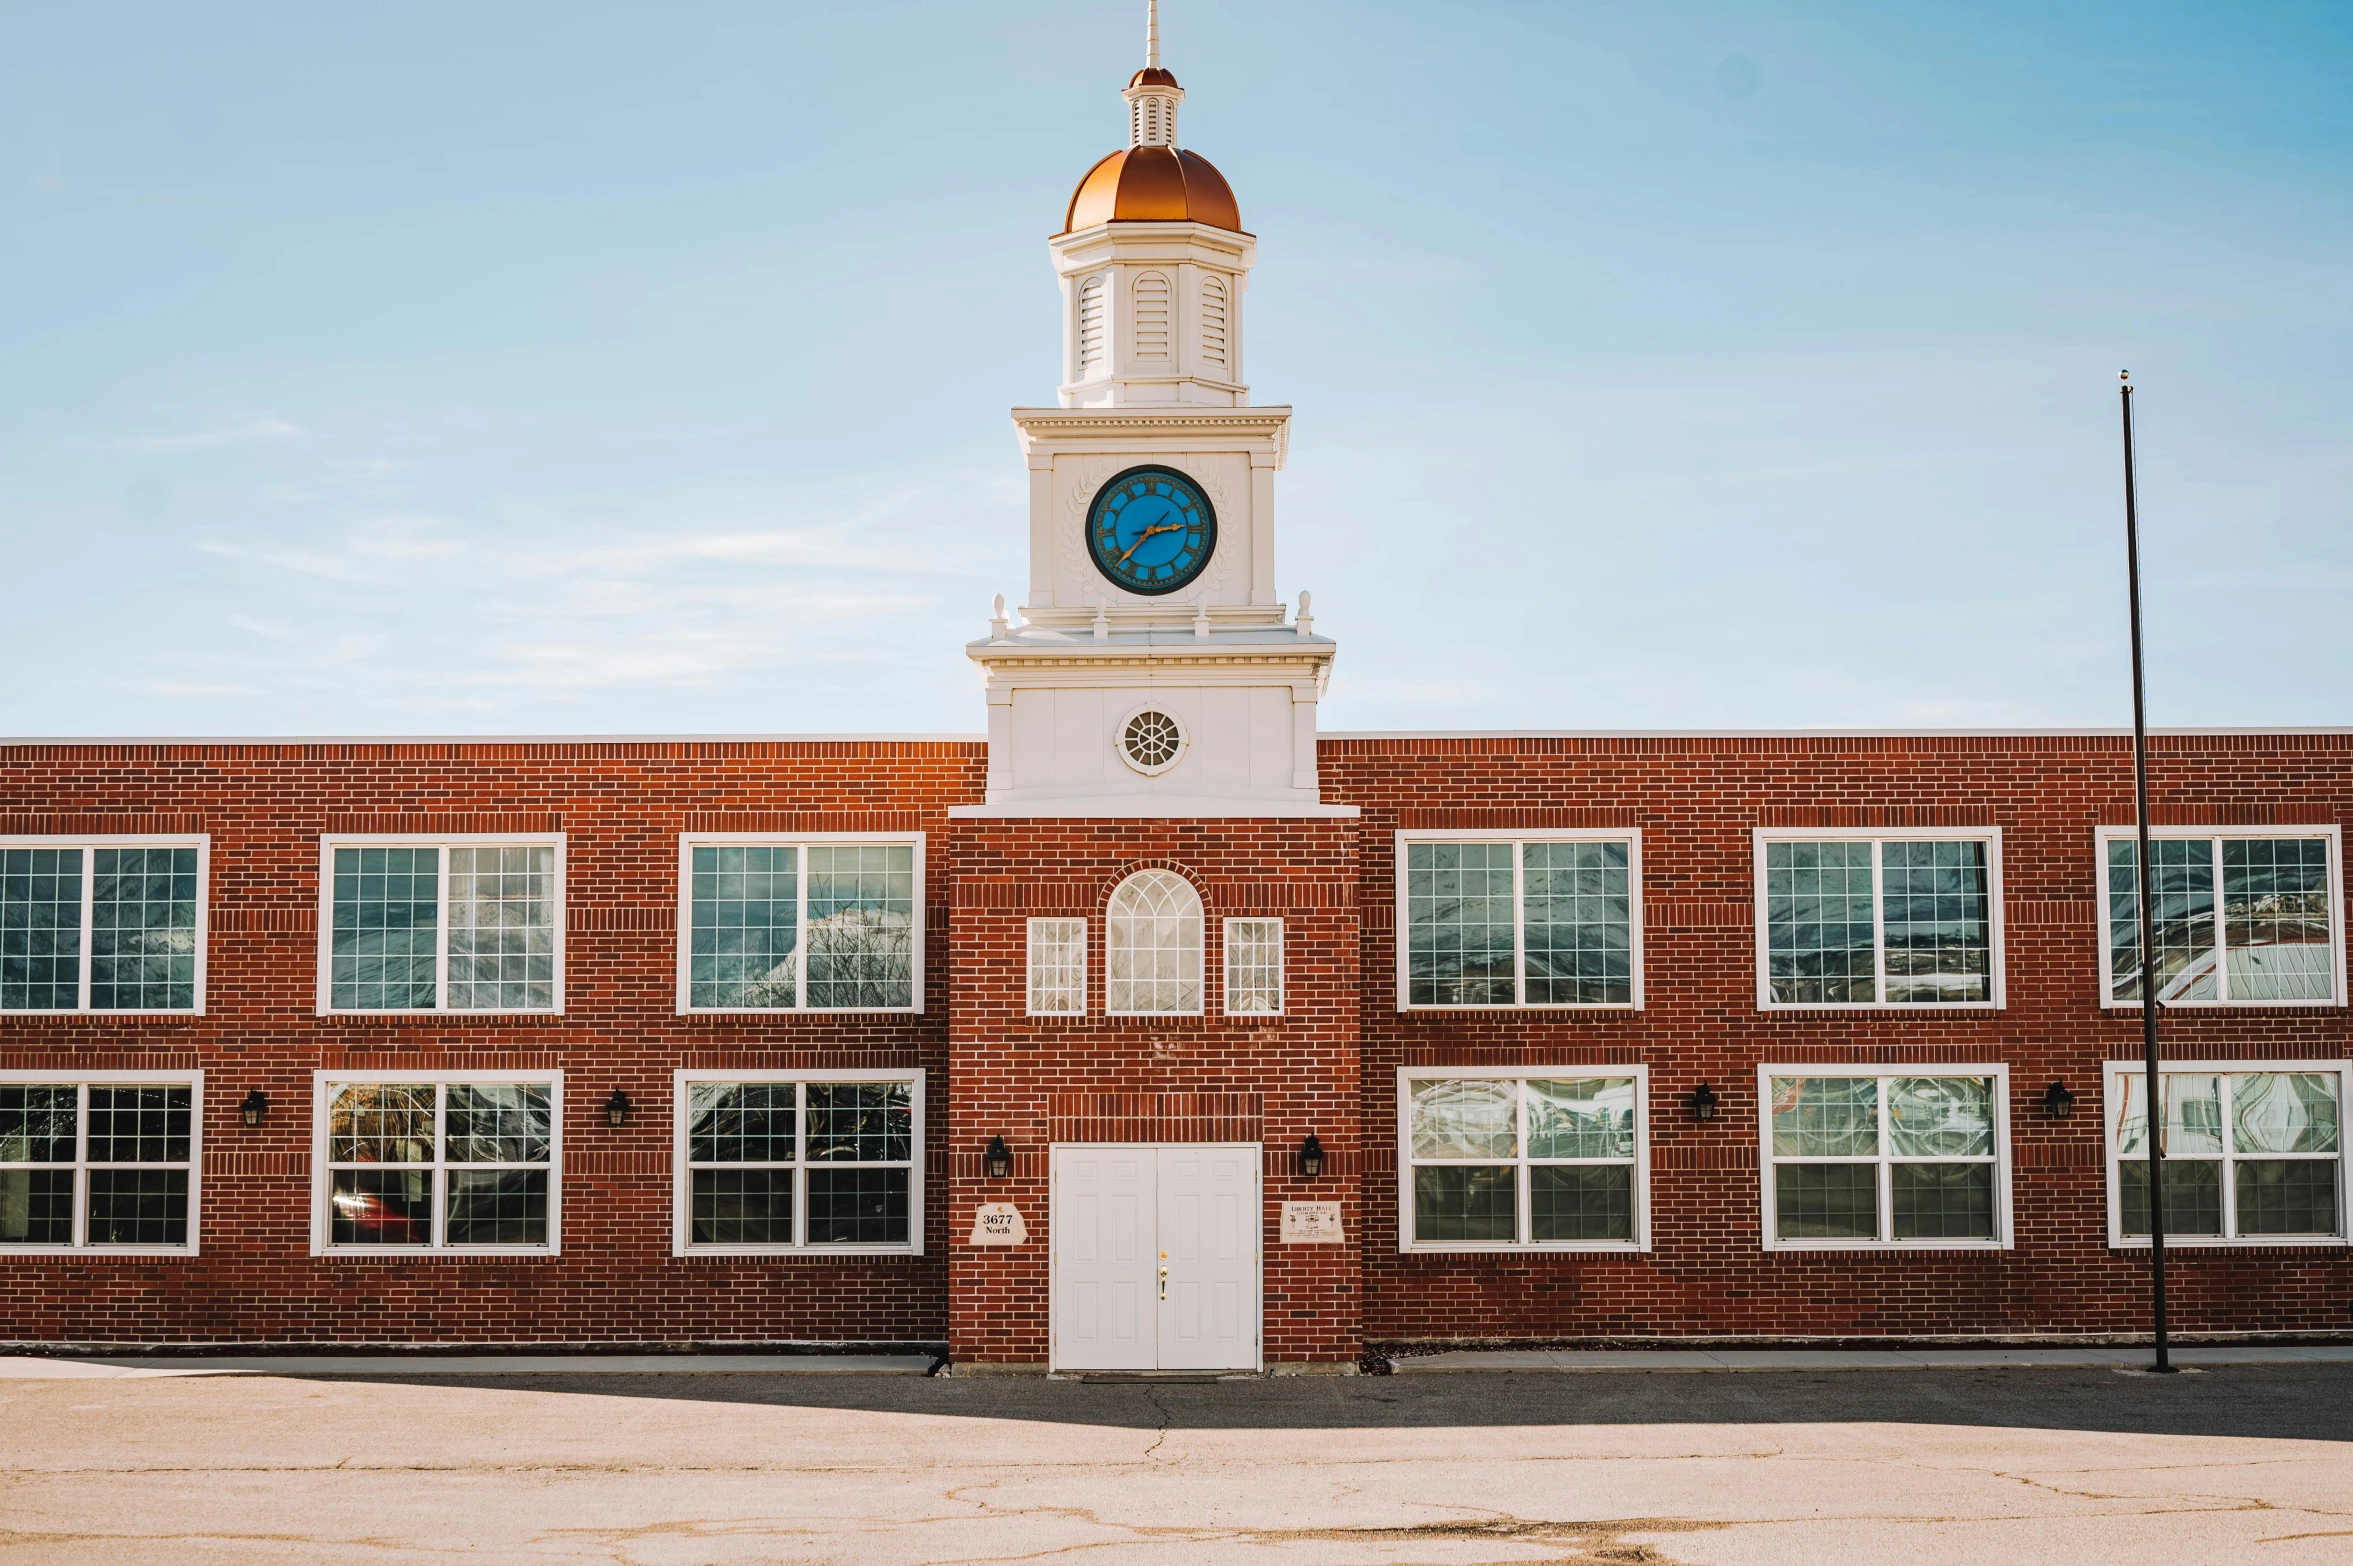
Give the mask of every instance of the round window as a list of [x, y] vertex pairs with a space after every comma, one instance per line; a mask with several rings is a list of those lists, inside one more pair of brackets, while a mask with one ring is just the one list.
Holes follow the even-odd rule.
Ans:
[[1131, 715], [1122, 728], [1119, 744], [1122, 755], [1129, 765], [1146, 774], [1159, 774], [1174, 765], [1184, 750], [1185, 738], [1182, 728], [1174, 718], [1156, 708], [1148, 708]]

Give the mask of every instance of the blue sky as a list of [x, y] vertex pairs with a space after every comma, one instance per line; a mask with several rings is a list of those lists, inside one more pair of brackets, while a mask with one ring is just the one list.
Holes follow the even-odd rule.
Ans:
[[[2341, 371], [2353, 351], [2353, 9], [2339, 4], [1660, 4], [1166, 0], [1167, 62], [1188, 88], [1182, 139], [1226, 172], [1260, 246], [1248, 330], [1254, 400], [1298, 409], [1278, 499], [1280, 577], [1341, 643], [1326, 729], [2109, 726], [2127, 722], [2114, 374], [2131, 367], [2140, 392], [2153, 718], [2161, 724], [2353, 723], [2353, 454]], [[1024, 579], [1023, 477], [1004, 410], [1052, 400], [1059, 339], [1046, 241], [1079, 174], [1125, 137], [1117, 89], [1141, 58], [1141, 0], [818, 4], [220, 4], [0, 5], [0, 540], [9, 563], [0, 730], [18, 735], [950, 731], [981, 727], [980, 693], [960, 646]]]

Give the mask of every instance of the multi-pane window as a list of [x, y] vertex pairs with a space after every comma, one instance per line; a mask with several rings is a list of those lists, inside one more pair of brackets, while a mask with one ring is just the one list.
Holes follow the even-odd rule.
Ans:
[[0, 1011], [194, 1011], [200, 1009], [205, 921], [206, 840], [97, 840], [74, 844], [51, 839], [0, 839]]
[[919, 1078], [815, 1073], [792, 1077], [756, 1077], [720, 1072], [688, 1072], [677, 1075], [676, 1252], [918, 1252], [921, 1247], [921, 1095]]
[[1272, 1017], [1283, 1010], [1283, 921], [1279, 919], [1227, 919], [1226, 924], [1226, 1015], [1230, 1017]]
[[1444, 839], [1401, 836], [1399, 844], [1400, 1004], [1405, 1007], [1536, 1006], [1633, 1006], [1639, 1001], [1639, 842], [1630, 835], [1535, 838], [1491, 835]]
[[[2282, 834], [2276, 828], [2244, 835], [2155, 835], [2151, 843], [2153, 958], [2158, 997], [2163, 1006], [2210, 1004], [2330, 1004], [2343, 999], [2343, 970], [2334, 891], [2338, 841], [2334, 830]], [[2108, 941], [2107, 993], [2111, 1004], [2138, 1004], [2140, 997], [2138, 842], [2130, 828], [2103, 831]]]
[[1087, 1009], [1086, 980], [1087, 922], [1082, 918], [1032, 918], [1027, 921], [1027, 1012], [1032, 1015], [1084, 1015]]
[[1645, 1075], [1640, 1068], [1619, 1068], [1612, 1074], [1400, 1074], [1401, 1170], [1400, 1248], [1558, 1247], [1636, 1249], [1647, 1245]]
[[[2345, 1231], [2341, 1122], [2345, 1070], [2341, 1061], [2304, 1063], [2179, 1063], [2159, 1072], [2164, 1108], [2165, 1226], [2168, 1244], [2342, 1241]], [[2107, 1068], [2112, 1245], [2147, 1244], [2150, 1230], [2147, 1082], [2142, 1066], [2111, 1061]]]
[[921, 843], [860, 839], [806, 841], [686, 840], [683, 844], [684, 945], [681, 952], [680, 1003], [683, 1010], [911, 1010], [919, 1008]]
[[1766, 1006], [1996, 1006], [2002, 997], [1998, 905], [1999, 837], [1989, 828], [1984, 834], [1907, 838], [1829, 832], [1759, 833], [1757, 849], [1760, 1004]]
[[559, 1076], [487, 1074], [437, 1079], [412, 1076], [321, 1076], [319, 1087], [316, 1251], [555, 1251], [558, 1241]]
[[1106, 1011], [1114, 1015], [1171, 1014], [1198, 1015], [1203, 1011], [1203, 908], [1198, 894], [1186, 878], [1166, 870], [1144, 870], [1128, 877], [1114, 890], [1105, 910]]
[[454, 840], [426, 843], [330, 840], [324, 845], [326, 917], [321, 939], [326, 1011], [554, 1011], [561, 1006], [562, 846], [558, 838], [533, 841]]
[[196, 1248], [195, 1208], [201, 1087], [193, 1075], [173, 1079], [150, 1073], [17, 1074], [0, 1083], [0, 1254], [19, 1249], [193, 1253]]
[[1768, 1248], [1869, 1245], [1997, 1247], [2008, 1242], [2005, 1074], [2003, 1068], [1921, 1069], [1899, 1073], [1852, 1073], [1830, 1068], [1767, 1068], [1759, 1073], [1763, 1109], [1765, 1234]]

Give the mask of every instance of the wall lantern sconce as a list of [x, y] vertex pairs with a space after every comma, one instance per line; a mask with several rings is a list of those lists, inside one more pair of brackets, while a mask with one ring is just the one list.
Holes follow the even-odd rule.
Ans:
[[268, 1097], [262, 1090], [256, 1087], [250, 1090], [239, 1106], [242, 1122], [248, 1129], [262, 1126], [268, 1111]]
[[984, 1154], [985, 1175], [991, 1179], [1009, 1178], [1012, 1168], [1012, 1153], [1001, 1135], [994, 1135]]
[[1322, 1173], [1325, 1159], [1324, 1150], [1317, 1134], [1311, 1131], [1306, 1137], [1299, 1150], [1299, 1167], [1303, 1178], [1317, 1179]]
[[1687, 1102], [1695, 1120], [1702, 1122], [1713, 1121], [1716, 1117], [1720, 1098], [1707, 1083], [1703, 1082], [1688, 1095]]
[[604, 1104], [605, 1117], [609, 1126], [615, 1128], [623, 1127], [627, 1122], [633, 1107], [632, 1101], [622, 1089], [615, 1088]]
[[2061, 1081], [2052, 1081], [2042, 1096], [2042, 1106], [2047, 1116], [2054, 1119], [2063, 1119], [2069, 1117], [2076, 1098]]

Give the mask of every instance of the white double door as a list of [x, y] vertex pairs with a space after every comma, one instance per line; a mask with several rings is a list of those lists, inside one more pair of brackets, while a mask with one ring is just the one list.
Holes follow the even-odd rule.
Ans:
[[1080, 1370], [1248, 1370], [1260, 1368], [1261, 1149], [1257, 1144], [1063, 1145], [1051, 1149], [1052, 1336], [1054, 1368]]

